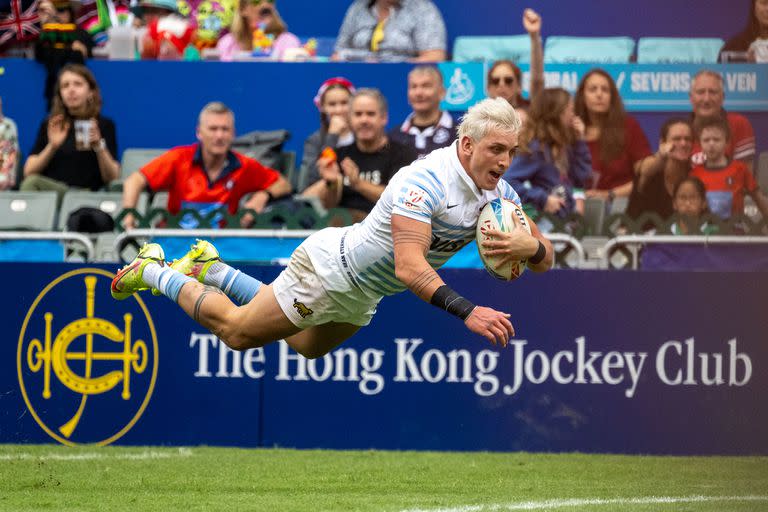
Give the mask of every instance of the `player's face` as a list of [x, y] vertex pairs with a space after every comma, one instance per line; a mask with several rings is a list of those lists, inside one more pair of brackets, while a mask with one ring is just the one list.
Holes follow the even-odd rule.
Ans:
[[76, 73], [66, 71], [59, 77], [59, 87], [62, 100], [66, 108], [71, 111], [77, 111], [85, 107], [89, 99], [92, 95], [91, 87], [85, 78]]
[[409, 74], [408, 81], [408, 101], [415, 113], [430, 113], [439, 110], [439, 105], [444, 95], [444, 91], [443, 86], [436, 75], [430, 72], [418, 72]]
[[673, 202], [674, 210], [682, 216], [691, 217], [700, 217], [706, 206], [706, 200], [700, 195], [696, 186], [689, 182], [685, 182], [679, 186]]
[[695, 116], [708, 117], [718, 115], [722, 109], [724, 98], [722, 83], [719, 79], [709, 74], [704, 74], [695, 79], [692, 85], [690, 93], [690, 99]]
[[335, 116], [347, 117], [349, 113], [350, 93], [344, 88], [335, 87], [326, 91], [323, 97], [321, 108], [322, 112], [326, 114], [329, 118]]
[[672, 149], [670, 152], [670, 156], [676, 160], [685, 161], [689, 160], [691, 156], [693, 137], [691, 128], [688, 124], [680, 123], [669, 127], [666, 138], [664, 142], [668, 142], [672, 143]]
[[601, 114], [607, 113], [610, 108], [611, 100], [611, 91], [610, 84], [607, 78], [596, 73], [589, 76], [586, 81], [584, 88], [584, 100], [586, 107], [589, 112]]
[[501, 64], [494, 69], [491, 74], [487, 86], [489, 98], [501, 97], [508, 101], [511, 105], [516, 106], [517, 99], [522, 90], [522, 86], [517, 79], [513, 69], [507, 65]]
[[721, 158], [725, 153], [726, 146], [727, 142], [726, 137], [722, 130], [715, 128], [704, 128], [701, 133], [700, 140], [702, 150], [705, 154], [708, 160], [713, 160]]
[[203, 115], [197, 128], [197, 137], [204, 150], [210, 154], [216, 156], [220, 156], [225, 155], [230, 148], [234, 137], [234, 122], [232, 116], [226, 113], [214, 113], [208, 112]]
[[363, 95], [354, 99], [351, 106], [350, 119], [350, 125], [356, 140], [365, 143], [372, 143], [376, 141], [384, 135], [387, 122], [387, 115], [381, 111], [379, 103], [372, 97]]
[[461, 141], [463, 151], [470, 152], [469, 167], [469, 174], [478, 188], [482, 190], [494, 190], [503, 175], [509, 167], [518, 145], [518, 136], [515, 131], [507, 130], [493, 129], [484, 137], [477, 142], [465, 136]]

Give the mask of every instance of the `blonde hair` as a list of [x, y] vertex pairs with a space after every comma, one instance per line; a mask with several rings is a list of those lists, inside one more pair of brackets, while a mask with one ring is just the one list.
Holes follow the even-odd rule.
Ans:
[[[241, 50], [246, 51], [253, 50], [253, 33], [249, 24], [242, 12], [243, 3], [249, 3], [249, 0], [240, 0], [236, 2], [236, 8], [231, 28], [231, 32], [238, 43]], [[265, 27], [265, 35], [272, 35], [276, 38], [283, 33], [287, 31], [287, 26], [281, 17], [276, 6], [273, 6], [273, 12], [272, 21]]]
[[513, 107], [503, 98], [487, 98], [470, 107], [466, 113], [461, 119], [458, 128], [458, 134], [459, 140], [465, 136], [477, 141], [481, 140], [492, 130], [496, 129], [507, 131], [519, 132], [522, 124], [519, 116]]

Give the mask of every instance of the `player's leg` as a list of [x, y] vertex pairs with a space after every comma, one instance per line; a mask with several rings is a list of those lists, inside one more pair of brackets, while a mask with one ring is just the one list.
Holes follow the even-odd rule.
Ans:
[[213, 286], [221, 290], [235, 303], [241, 305], [247, 304], [257, 293], [264, 283], [228, 265], [222, 261], [217, 250], [212, 243], [198, 239], [187, 254], [171, 263], [170, 267], [207, 285]]
[[298, 334], [301, 329], [293, 324], [285, 314], [275, 298], [271, 285], [262, 285], [256, 296], [243, 306], [237, 306], [218, 288], [191, 280], [183, 285], [178, 296], [178, 305], [191, 317], [221, 339], [232, 349], [243, 350], [263, 346], [271, 342]]
[[261, 346], [270, 342], [295, 334], [300, 331], [287, 317], [278, 304], [270, 286], [260, 286], [259, 291], [246, 306], [238, 307], [218, 288], [197, 282], [194, 278], [187, 276], [164, 264], [164, 253], [158, 244], [146, 244], [135, 259], [118, 272], [112, 283], [112, 296], [117, 299], [124, 299], [138, 291], [153, 288], [180, 305], [187, 314], [215, 334], [233, 349], [240, 350]]
[[345, 323], [331, 322], [329, 323], [310, 327], [285, 339], [289, 346], [298, 353], [309, 359], [321, 357], [331, 351], [359, 330], [361, 326]]

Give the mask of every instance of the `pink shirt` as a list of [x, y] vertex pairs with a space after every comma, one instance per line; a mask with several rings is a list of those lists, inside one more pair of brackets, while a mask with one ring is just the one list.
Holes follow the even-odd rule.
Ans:
[[[220, 38], [217, 44], [216, 48], [219, 52], [221, 61], [232, 61], [237, 54], [246, 50], [241, 49], [236, 39], [232, 33], [229, 33]], [[284, 51], [291, 48], [296, 48], [301, 46], [299, 39], [293, 34], [288, 32], [284, 32], [275, 39], [272, 49], [272, 57], [278, 60], [282, 59]]]

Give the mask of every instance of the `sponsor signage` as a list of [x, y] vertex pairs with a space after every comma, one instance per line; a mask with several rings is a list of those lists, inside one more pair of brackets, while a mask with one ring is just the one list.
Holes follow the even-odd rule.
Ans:
[[[383, 300], [373, 323], [326, 356], [307, 361], [282, 342], [242, 352], [231, 351], [222, 341], [193, 322], [168, 299], [145, 295], [118, 302], [109, 297], [110, 272], [101, 267], [81, 268], [70, 265], [7, 264], [8, 287], [19, 292], [2, 297], [4, 338], [17, 340], [0, 346], [7, 369], [0, 373], [0, 442], [12, 443], [216, 445], [402, 449], [567, 451], [678, 454], [768, 454], [768, 405], [755, 398], [768, 385], [765, 302], [768, 276], [762, 273], [552, 271], [541, 275], [527, 273], [513, 283], [497, 282], [482, 270], [454, 269], [441, 272], [448, 283], [475, 302], [510, 312], [517, 332], [506, 348], [495, 347], [468, 332], [458, 320], [406, 293]], [[280, 267], [245, 267], [244, 271], [270, 282]]]
[[[628, 111], [643, 112], [691, 111], [689, 92], [694, 75], [702, 69], [710, 69], [722, 74], [725, 91], [725, 108], [729, 110], [752, 112], [768, 111], [768, 67], [761, 65], [739, 64], [716, 65], [676, 64], [606, 64], [602, 65], [580, 64], [546, 64], [545, 65], [545, 87], [561, 87], [574, 94], [582, 77], [595, 67], [602, 67], [612, 76]], [[452, 111], [463, 111], [476, 101], [485, 97], [484, 93], [467, 101], [456, 101], [456, 97], [464, 99], [461, 94], [450, 94], [450, 91], [486, 91], [485, 76], [490, 63], [441, 64], [447, 93], [441, 108]], [[521, 63], [520, 67], [523, 73], [523, 96], [528, 98], [530, 81], [529, 65]]]

